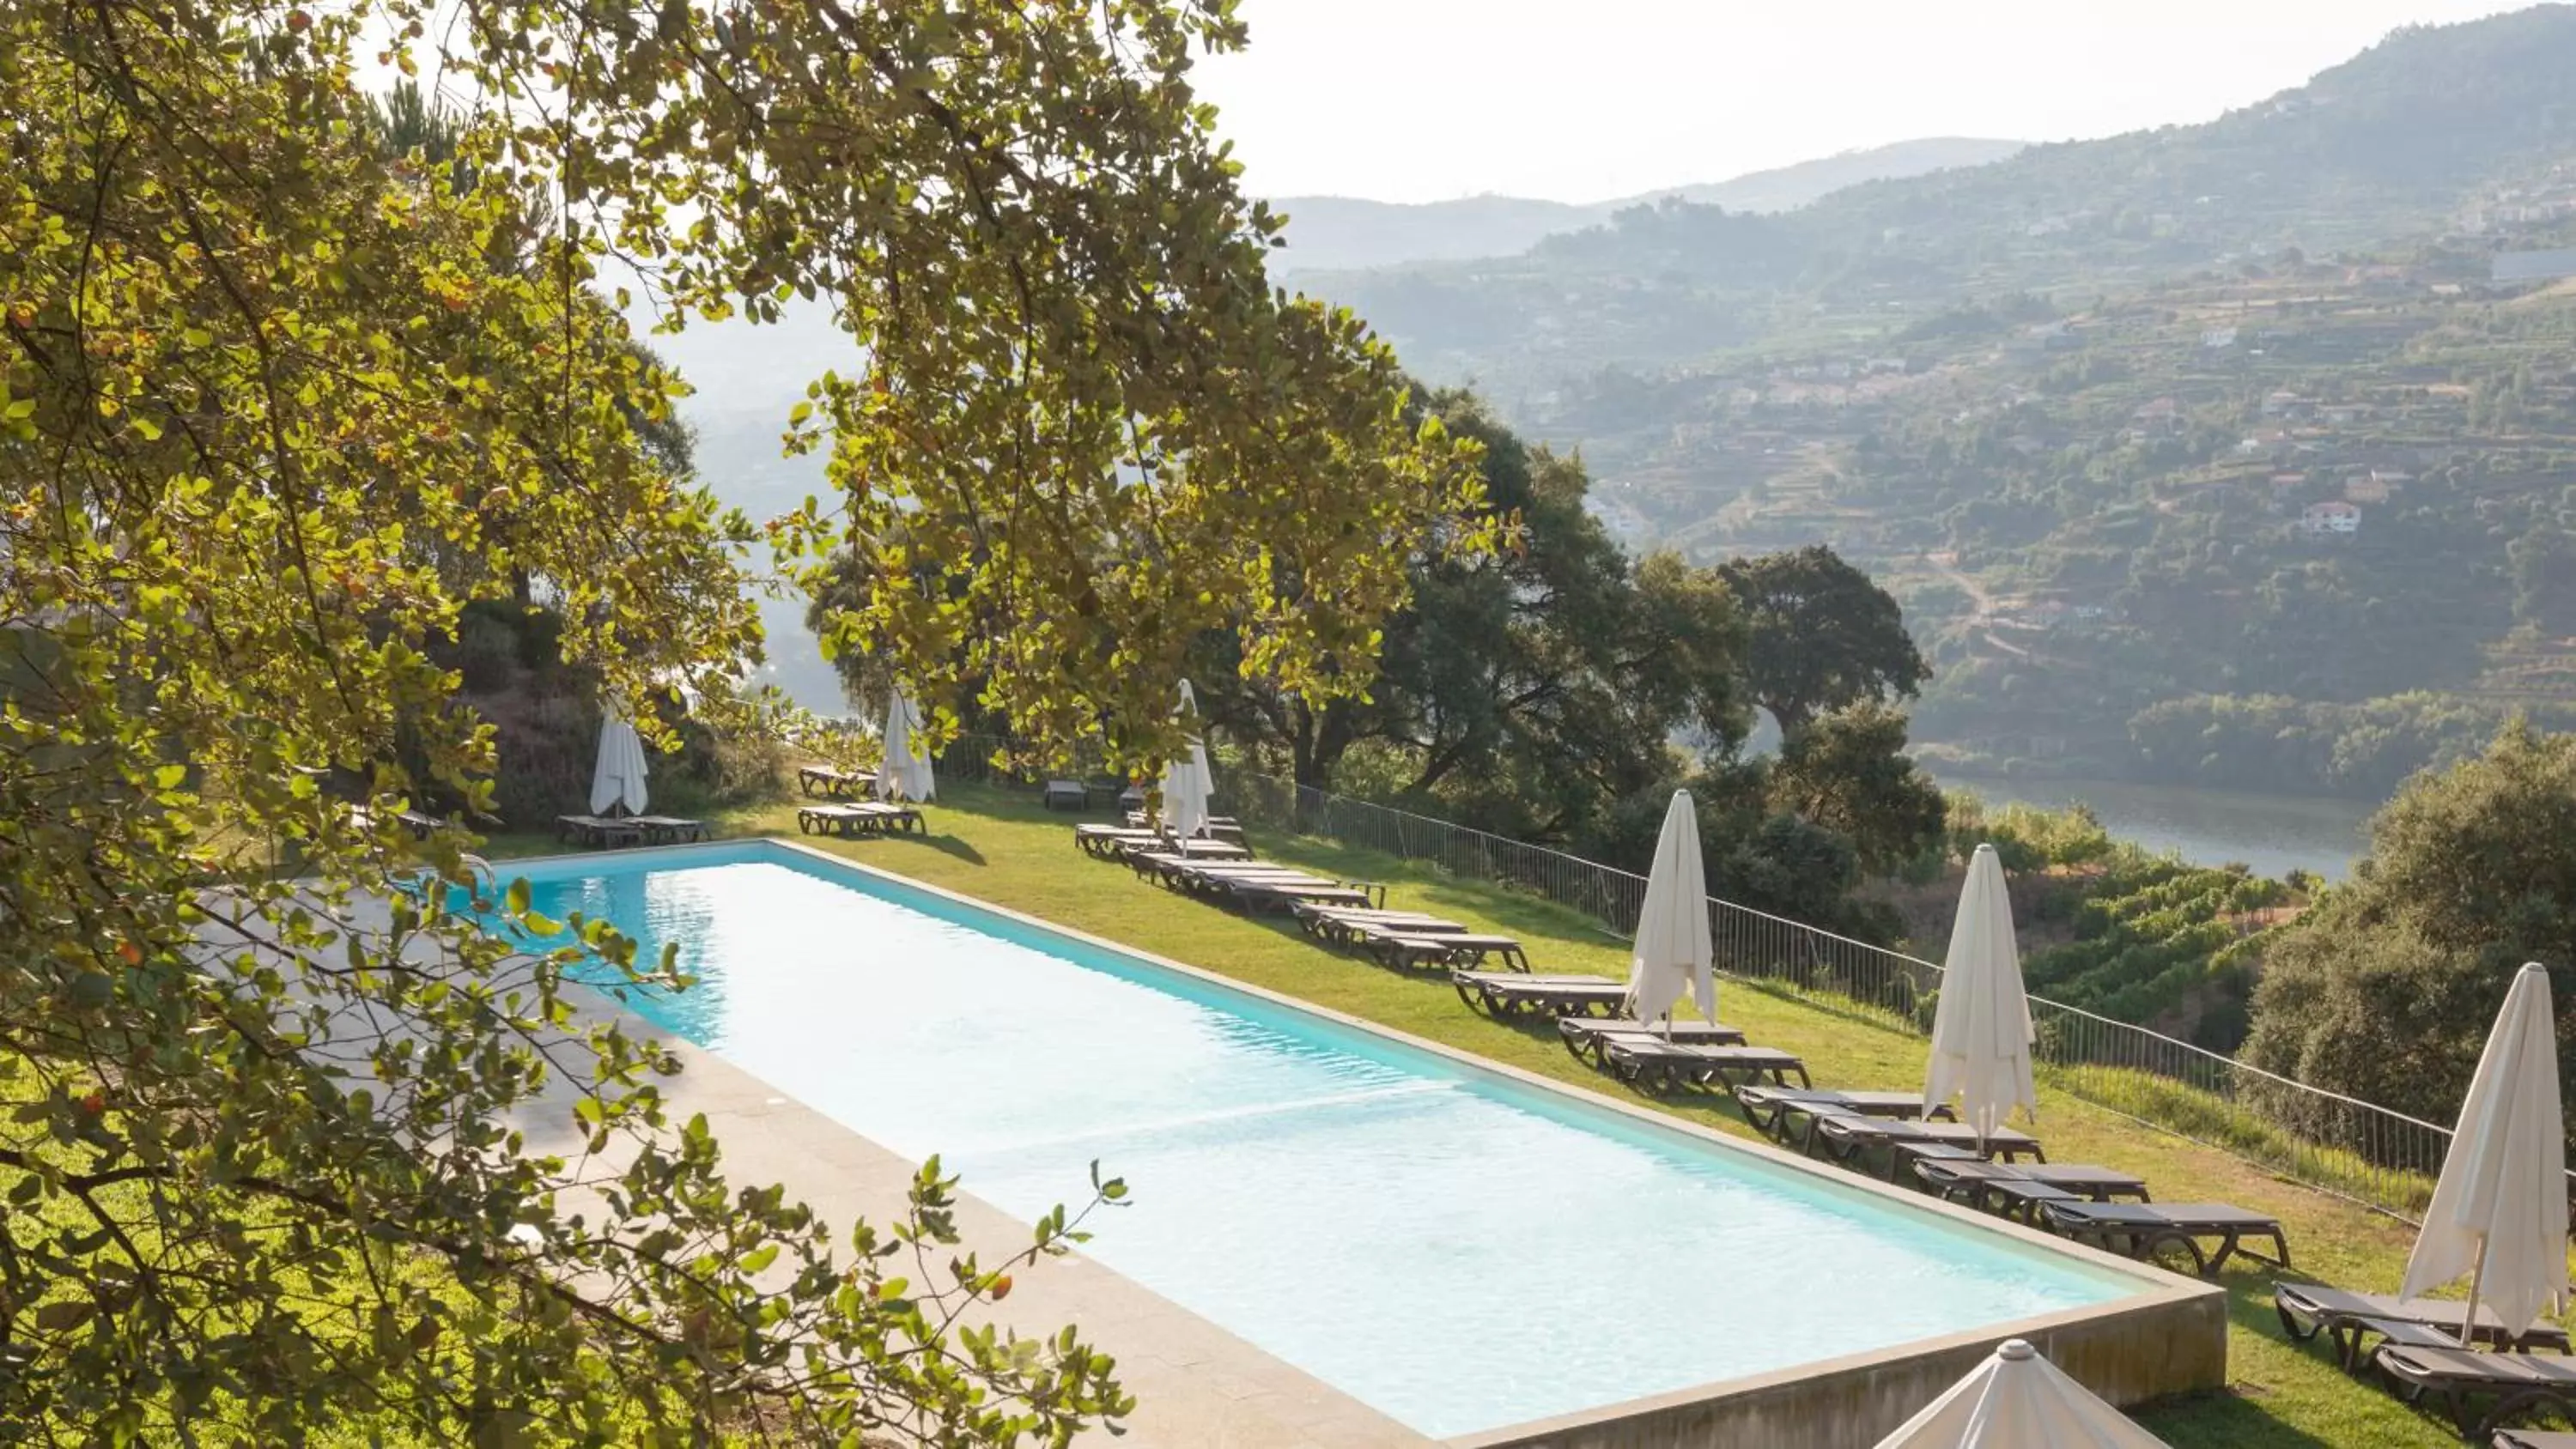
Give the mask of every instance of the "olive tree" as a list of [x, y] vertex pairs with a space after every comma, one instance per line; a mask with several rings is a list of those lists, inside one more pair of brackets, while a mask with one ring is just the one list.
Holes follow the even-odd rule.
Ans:
[[[856, 561], [834, 642], [886, 655], [948, 719], [965, 680], [1021, 734], [1147, 760], [1169, 747], [1168, 684], [1189, 639], [1238, 630], [1246, 673], [1315, 693], [1365, 689], [1376, 633], [1426, 536], [1478, 548], [1473, 451], [1411, 424], [1396, 364], [1352, 316], [1271, 290], [1261, 264], [1277, 222], [1243, 197], [1187, 75], [1193, 53], [1245, 40], [1225, 0], [1022, 6], [990, 0], [365, 0], [324, 11], [262, 1], [0, 3], [0, 860], [0, 1424], [13, 1442], [879, 1442], [1061, 1441], [1128, 1408], [1108, 1361], [1072, 1331], [1022, 1341], [977, 1326], [1014, 1266], [954, 1251], [950, 1182], [928, 1166], [899, 1222], [828, 1223], [775, 1187], [729, 1181], [705, 1123], [666, 1120], [662, 1052], [578, 1011], [567, 968], [668, 978], [603, 923], [533, 920], [523, 891], [498, 890], [491, 912], [561, 946], [521, 959], [414, 877], [465, 878], [452, 834], [415, 844], [394, 813], [427, 793], [489, 805], [493, 740], [432, 656], [468, 604], [542, 604], [561, 619], [560, 648], [660, 741], [680, 690], [720, 708], [760, 642], [742, 577], [764, 529], [720, 509], [651, 445], [685, 386], [633, 343], [630, 314], [673, 328], [824, 306], [866, 359], [780, 423], [798, 446], [828, 448], [834, 492], [765, 528], [793, 571], [837, 549]], [[438, 165], [385, 140], [368, 96], [399, 72], [460, 104]], [[1042, 1222], [1032, 1252], [1075, 1233], [1080, 1209]], [[537, 1113], [589, 1150], [539, 1150]]]

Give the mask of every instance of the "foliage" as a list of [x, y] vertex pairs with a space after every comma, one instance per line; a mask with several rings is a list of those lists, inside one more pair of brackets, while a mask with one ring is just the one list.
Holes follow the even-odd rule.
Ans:
[[2163, 702], [2133, 716], [2129, 726], [2143, 780], [2207, 787], [2385, 796], [2422, 769], [2444, 767], [2474, 755], [2505, 721], [2506, 711], [2425, 691], [2347, 704], [2294, 700], [2279, 696], [2195, 696]]
[[[2442, 1123], [2450, 1122], [2512, 975], [2527, 960], [2548, 965], [2563, 1017], [2576, 974], [2576, 735], [2543, 735], [2517, 723], [2474, 760], [2411, 782], [2371, 823], [2371, 850], [2357, 877], [2288, 929], [2268, 951], [2244, 1058], [2255, 1066]], [[2576, 1038], [2561, 1019], [2562, 1058]]]
[[1401, 760], [1394, 794], [1440, 801], [1445, 812], [1506, 833], [1558, 840], [1591, 828], [1609, 804], [1667, 782], [1676, 771], [1669, 741], [1685, 731], [1722, 752], [1747, 728], [1738, 674], [1743, 635], [1732, 598], [1716, 577], [1662, 553], [1632, 562], [1584, 505], [1589, 482], [1579, 461], [1525, 445], [1465, 392], [1444, 392], [1425, 403], [1445, 431], [1480, 445], [1486, 503], [1512, 530], [1512, 546], [1489, 558], [1461, 561], [1429, 550], [1411, 559], [1413, 603], [1388, 621], [1380, 676], [1367, 697], [1315, 702], [1243, 676], [1240, 636], [1211, 635], [1197, 670], [1203, 705], [1236, 739], [1284, 750], [1300, 783], [1324, 785], [1354, 748], [1375, 747], [1381, 763]]
[[2068, 923], [2074, 939], [2029, 953], [2024, 972], [2034, 994], [2120, 1020], [2136, 1022], [2224, 1054], [2233, 1052], [2245, 1036], [2250, 1000], [2267, 934], [2260, 913], [2292, 901], [2289, 886], [2233, 868], [2200, 867], [2128, 849], [2116, 854], [2104, 870], [2083, 880]]
[[[1109, 1363], [1072, 1332], [1026, 1341], [982, 1327], [1010, 1266], [952, 1254], [951, 1185], [931, 1167], [891, 1225], [827, 1223], [774, 1187], [729, 1182], [706, 1124], [665, 1117], [666, 1053], [582, 1016], [566, 968], [666, 977], [600, 923], [537, 921], [514, 890], [492, 912], [559, 948], [529, 958], [473, 920], [403, 895], [425, 865], [464, 880], [455, 832], [416, 845], [393, 816], [412, 801], [489, 809], [496, 739], [457, 691], [542, 661], [582, 676], [667, 745], [682, 693], [723, 726], [756, 724], [733, 688], [759, 647], [743, 572], [754, 529], [716, 506], [657, 438], [683, 385], [636, 346], [599, 273], [612, 253], [672, 326], [819, 297], [865, 352], [864, 373], [821, 380], [799, 443], [831, 443], [838, 498], [785, 519], [773, 538], [809, 566], [829, 537], [861, 564], [841, 644], [888, 653], [944, 704], [964, 677], [1033, 739], [1167, 750], [1169, 685], [1186, 643], [1211, 626], [1239, 629], [1248, 673], [1320, 695], [1364, 689], [1381, 616], [1404, 597], [1406, 559], [1479, 545], [1471, 451], [1410, 420], [1392, 360], [1349, 315], [1270, 291], [1260, 261], [1272, 220], [1242, 199], [1186, 76], [1192, 50], [1242, 42], [1224, 3], [659, 5], [530, 0], [303, 9], [234, 0], [200, 7], [0, 7], [0, 558], [0, 1099], [0, 1271], [11, 1352], [0, 1421], [26, 1443], [362, 1440], [445, 1443], [1059, 1442], [1128, 1409]], [[361, 87], [361, 58], [379, 50], [489, 104], [431, 146], [393, 143]], [[504, 613], [534, 602], [552, 622], [513, 644]], [[1060, 1249], [1078, 1219], [1056, 1213], [1029, 1251]]]
[[2119, 848], [2090, 808], [2080, 804], [2061, 810], [2048, 810], [2017, 802], [1991, 814], [1973, 794], [1958, 792], [1947, 796], [1948, 853], [1960, 860], [1969, 859], [1978, 844], [1993, 844], [2006, 871], [2017, 874], [2040, 872], [2052, 867], [2089, 867], [2099, 864]]
[[2253, 875], [2241, 866], [2203, 867], [2112, 839], [2091, 812], [2081, 806], [2052, 812], [2017, 803], [1989, 816], [1972, 795], [1951, 796], [1947, 859], [1963, 863], [1981, 843], [1995, 845], [2009, 875], [2024, 928], [2024, 976], [2035, 995], [2119, 1020], [2134, 1022], [2226, 1054], [2243, 1039], [2256, 973], [2276, 912], [2301, 902], [2296, 885]]
[[2576, 635], [2576, 540], [2561, 523], [2553, 521], [2536, 525], [2508, 547], [2507, 553], [2514, 589], [2514, 614], [2517, 621], [2554, 636]]
[[1738, 597], [1750, 630], [1747, 671], [1752, 699], [1772, 714], [1786, 734], [1807, 726], [1819, 713], [1865, 701], [1913, 697], [1931, 673], [1907, 632], [1894, 599], [1824, 545], [1813, 545], [1793, 551], [1730, 562], [1719, 573]]
[[1769, 776], [1773, 801], [1803, 818], [1844, 835], [1852, 844], [1862, 870], [1884, 874], [1943, 838], [1946, 806], [1939, 787], [1918, 770], [1906, 751], [1906, 719], [1902, 713], [1872, 699], [1828, 712], [1785, 738]]

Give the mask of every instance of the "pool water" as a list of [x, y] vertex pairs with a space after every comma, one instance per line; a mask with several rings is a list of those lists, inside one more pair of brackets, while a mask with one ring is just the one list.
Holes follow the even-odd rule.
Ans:
[[2144, 1281], [1873, 1196], [968, 905], [767, 844], [525, 866], [539, 911], [600, 916], [640, 939], [645, 960], [675, 940], [691, 989], [632, 993], [638, 1014], [719, 1054], [863, 1135], [916, 1160], [937, 1152], [970, 1193], [1024, 1218], [1089, 1198], [1089, 1163], [1129, 1183], [1132, 1206], [1094, 1216], [1090, 1256], [1428, 1436], [1453, 1436], [2132, 1295]]

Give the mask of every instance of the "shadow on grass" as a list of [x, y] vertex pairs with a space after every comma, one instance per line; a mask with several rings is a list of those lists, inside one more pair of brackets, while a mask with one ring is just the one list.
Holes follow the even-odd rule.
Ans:
[[[2231, 1449], [2327, 1449], [2335, 1443], [2284, 1422], [2265, 1404], [2263, 1396], [2232, 1387], [2160, 1399], [2132, 1408], [2131, 1414], [2160, 1437], [2226, 1444]], [[2290, 1344], [2271, 1302], [2272, 1274], [2267, 1272], [2232, 1274], [2220, 1280], [2228, 1295], [2227, 1312], [2231, 1327], [2313, 1357], [2320, 1368], [2340, 1379], [2341, 1372], [2319, 1346]]]
[[988, 864], [987, 858], [972, 843], [953, 835], [928, 833], [916, 834], [897, 832], [894, 837], [937, 851], [976, 866]]

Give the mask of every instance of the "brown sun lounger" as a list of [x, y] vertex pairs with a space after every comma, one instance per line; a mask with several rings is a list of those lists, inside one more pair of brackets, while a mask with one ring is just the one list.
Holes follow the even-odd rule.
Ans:
[[1360, 944], [1361, 936], [1371, 928], [1393, 929], [1415, 935], [1472, 934], [1470, 926], [1423, 912], [1342, 907], [1313, 903], [1299, 903], [1291, 907], [1303, 930], [1319, 939], [1335, 945], [1350, 946]]
[[[2430, 1346], [2457, 1346], [2462, 1325], [2464, 1301], [2353, 1292], [2325, 1285], [2286, 1280], [2274, 1283], [2276, 1312], [2290, 1340], [2302, 1343], [2325, 1333], [2345, 1371], [2356, 1372], [2369, 1361], [2364, 1341], [2367, 1335]], [[2482, 1304], [2476, 1324], [2476, 1342], [2506, 1349], [2572, 1351], [2567, 1331], [2546, 1319], [2516, 1338], [2490, 1308]], [[2436, 1336], [2427, 1342], [2406, 1331], [2409, 1326], [2421, 1328]]]
[[[2576, 1419], [2576, 1358], [2549, 1354], [2477, 1351], [2456, 1346], [2383, 1344], [2372, 1359], [2401, 1398], [2411, 1403], [2438, 1394], [2463, 1438], [2473, 1443], [2494, 1436], [2510, 1422], [2543, 1409]], [[2482, 1401], [2487, 1409], [2481, 1417], [2475, 1410]]]
[[1608, 1040], [1630, 1036], [1649, 1035], [1689, 1045], [1704, 1046], [1743, 1045], [1746, 1036], [1738, 1027], [1702, 1022], [1640, 1023], [1631, 1018], [1594, 1019], [1583, 1017], [1562, 1017], [1557, 1024], [1561, 1040], [1576, 1059], [1603, 1070], [1607, 1067], [1602, 1048]]
[[653, 815], [638, 815], [630, 818], [635, 825], [643, 828], [650, 843], [663, 844], [703, 840], [708, 837], [708, 830], [702, 821], [694, 818]]
[[[1737, 1088], [1734, 1095], [1750, 1126], [1788, 1141], [1795, 1118], [1830, 1110], [1903, 1120], [1919, 1118], [1923, 1115], [1922, 1095], [1914, 1092], [1840, 1090], [1750, 1085]], [[1946, 1105], [1936, 1111], [1939, 1117], [1951, 1115]]]
[[[2290, 1266], [2286, 1238], [2277, 1217], [2229, 1205], [2208, 1203], [2161, 1204], [2077, 1201], [2039, 1203], [2040, 1225], [2065, 1235], [2141, 1259], [2152, 1259], [2165, 1247], [2188, 1249], [2200, 1277], [2214, 1277], [2230, 1258], [2238, 1255], [2285, 1270]], [[2269, 1240], [2273, 1250], [2269, 1257], [2248, 1244], [2247, 1239]], [[2215, 1251], [2203, 1248], [2201, 1239], [2218, 1239]]]
[[870, 833], [879, 834], [908, 831], [923, 832], [927, 829], [919, 811], [910, 806], [879, 802], [829, 804], [801, 807], [797, 815], [800, 832], [811, 835], [824, 834], [847, 838]]
[[1470, 1007], [1499, 1019], [1514, 1014], [1543, 1012], [1558, 1016], [1580, 1016], [1596, 1010], [1606, 1015], [1617, 1013], [1626, 1002], [1627, 984], [1592, 975], [1553, 975], [1511, 971], [1461, 970], [1451, 972], [1453, 986]]
[[[2113, 1201], [2113, 1194], [2102, 1186], [2082, 1184], [2066, 1185], [2033, 1176], [2002, 1176], [1983, 1180], [1970, 1195], [1975, 1205], [2003, 1217], [2036, 1228], [2042, 1227], [2041, 1210], [2048, 1205]], [[1918, 1159], [1913, 1166], [1918, 1177], [1930, 1168], [1958, 1165]], [[2135, 1188], [2136, 1195], [2143, 1196], [2143, 1184]]]
[[1136, 852], [1151, 852], [1201, 860], [1243, 862], [1250, 860], [1250, 852], [1240, 844], [1205, 839], [1179, 840], [1156, 831], [1092, 824], [1074, 826], [1076, 846], [1098, 859], [1122, 860]]
[[1439, 966], [1453, 968], [1476, 968], [1490, 955], [1500, 957], [1505, 969], [1526, 973], [1531, 969], [1520, 941], [1510, 936], [1464, 932], [1430, 934], [1411, 927], [1392, 928], [1362, 924], [1349, 928], [1348, 941], [1389, 967]]
[[807, 796], [826, 795], [837, 800], [854, 794], [863, 795], [874, 789], [878, 776], [872, 771], [846, 771], [826, 765], [806, 765], [798, 769], [798, 781], [801, 792]]
[[2145, 1180], [2113, 1168], [2075, 1164], [1967, 1162], [1918, 1158], [1913, 1164], [1914, 1175], [1927, 1187], [1948, 1200], [2037, 1226], [2038, 1205], [2045, 1201], [2108, 1201], [2120, 1198], [2150, 1199]]
[[2013, 1162], [2025, 1156], [2045, 1161], [2038, 1140], [2017, 1129], [2003, 1126], [1981, 1136], [1972, 1125], [1953, 1122], [1920, 1122], [1869, 1116], [1854, 1112], [1821, 1109], [1813, 1112], [1804, 1138], [1806, 1151], [1852, 1167], [1872, 1148], [1888, 1149], [1888, 1180], [1895, 1181], [1913, 1156], [1908, 1149], [1918, 1146], [1938, 1146]]
[[1271, 863], [1239, 858], [1219, 858], [1207, 851], [1184, 852], [1171, 848], [1171, 842], [1133, 843], [1123, 847], [1123, 860], [1143, 879], [1150, 879], [1168, 887], [1204, 895], [1214, 894], [1220, 881], [1243, 880], [1303, 881], [1318, 879], [1307, 872]]
[[1609, 1037], [1601, 1049], [1608, 1070], [1623, 1082], [1650, 1092], [1672, 1091], [1688, 1086], [1730, 1085], [1739, 1081], [1766, 1081], [1785, 1087], [1793, 1075], [1802, 1087], [1811, 1081], [1801, 1058], [1774, 1048], [1747, 1046], [1702, 1046], [1668, 1042], [1653, 1034]]
[[568, 842], [614, 848], [642, 843], [646, 838], [646, 828], [630, 817], [581, 814], [567, 814], [556, 817], [558, 837]]

